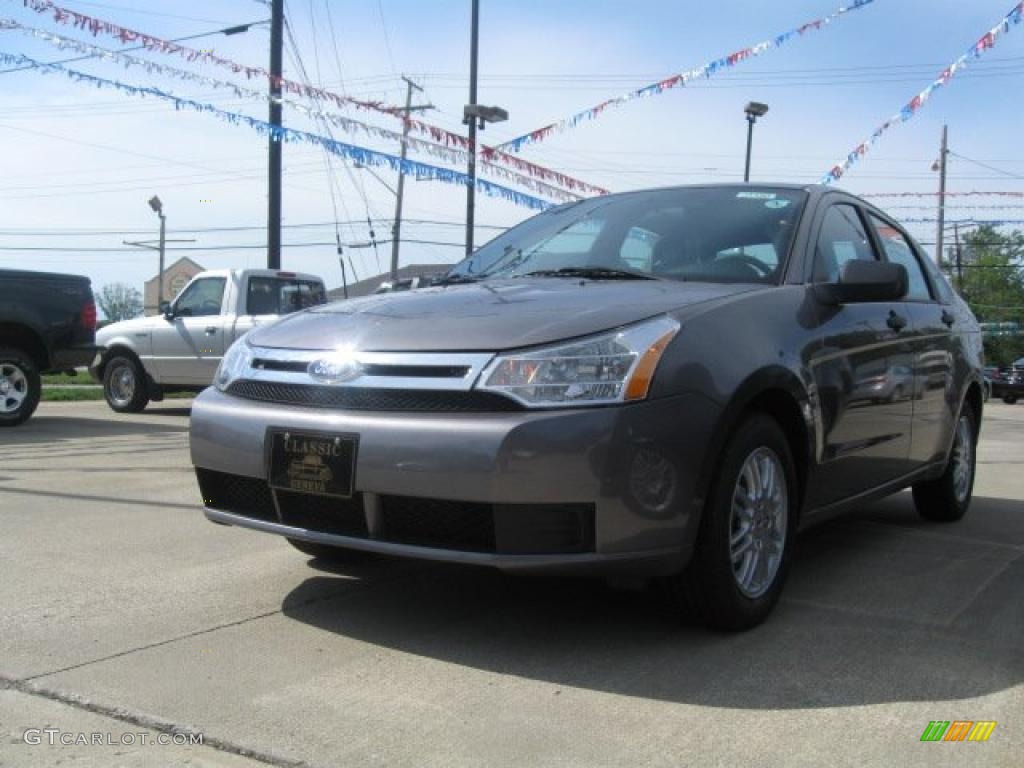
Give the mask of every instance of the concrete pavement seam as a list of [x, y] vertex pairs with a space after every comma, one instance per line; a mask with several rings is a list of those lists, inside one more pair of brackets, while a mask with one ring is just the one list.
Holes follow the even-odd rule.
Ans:
[[[21, 683], [25, 683], [80, 669], [89, 666], [120, 658], [139, 652], [161, 647], [181, 641], [282, 614], [286, 608], [282, 607], [274, 610], [198, 630], [178, 636], [132, 648], [102, 657], [82, 662], [62, 668], [39, 673], [22, 678], [11, 678], [0, 671], [0, 680], [15, 680]], [[310, 598], [302, 602], [287, 606], [289, 610], [301, 609], [316, 604], [331, 601], [337, 598], [346, 596], [350, 591], [347, 584], [344, 588], [339, 589], [326, 596]], [[383, 584], [400, 580], [415, 571], [414, 567], [400, 569], [396, 575], [369, 581], [359, 580], [363, 584]]]
[[217, 751], [232, 754], [279, 768], [301, 768], [308, 766], [306, 762], [252, 749], [217, 737], [212, 737], [190, 726], [179, 724], [146, 714], [98, 703], [78, 696], [24, 681], [10, 678], [0, 673], [0, 688], [7, 689], [57, 702], [73, 708], [158, 732], [169, 734], [202, 735], [202, 745]]

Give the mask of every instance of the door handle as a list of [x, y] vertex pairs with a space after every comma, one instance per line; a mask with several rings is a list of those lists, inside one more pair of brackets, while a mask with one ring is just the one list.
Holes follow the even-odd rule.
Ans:
[[903, 329], [907, 324], [906, 318], [892, 310], [890, 310], [887, 320], [888, 327], [897, 332]]
[[205, 334], [211, 336], [216, 334], [217, 330], [218, 329], [214, 326], [210, 326], [205, 328]]
[[943, 309], [941, 317], [941, 321], [948, 327], [952, 327], [955, 321], [955, 317], [949, 310]]

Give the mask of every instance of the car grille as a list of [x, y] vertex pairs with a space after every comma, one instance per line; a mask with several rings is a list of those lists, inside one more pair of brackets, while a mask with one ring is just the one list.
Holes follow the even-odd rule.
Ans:
[[480, 551], [487, 552], [495, 550], [494, 522], [491, 505], [396, 496], [382, 496], [381, 501], [383, 523], [381, 536], [384, 540], [427, 547], [438, 547], [468, 551]]
[[[381, 527], [374, 540], [440, 549], [503, 554], [567, 554], [593, 552], [595, 548], [595, 510], [591, 504], [495, 504], [388, 495], [380, 496]], [[196, 468], [204, 503], [211, 508], [262, 521], [273, 522], [317, 532], [361, 538], [370, 537], [361, 492], [349, 499], [276, 491], [281, 520], [277, 517], [270, 488], [264, 480]]]
[[454, 412], [488, 412], [519, 411], [523, 408], [511, 399], [489, 392], [442, 390], [408, 390], [373, 388], [321, 386], [250, 380], [239, 380], [230, 386], [227, 393], [244, 399], [315, 408], [330, 408], [344, 410], [381, 411]]
[[333, 534], [366, 538], [368, 534], [362, 494], [358, 492], [348, 499], [296, 493], [278, 490], [277, 497], [283, 524], [314, 531]]
[[264, 480], [197, 468], [196, 472], [204, 504], [209, 507], [265, 521], [278, 522], [273, 500], [269, 487]]

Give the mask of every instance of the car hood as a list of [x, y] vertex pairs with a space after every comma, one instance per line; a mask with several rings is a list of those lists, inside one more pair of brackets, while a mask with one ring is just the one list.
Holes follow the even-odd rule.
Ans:
[[248, 336], [249, 343], [260, 347], [324, 350], [348, 346], [367, 351], [493, 351], [536, 345], [599, 332], [693, 305], [761, 288], [751, 284], [714, 284], [648, 280], [624, 281], [597, 281], [563, 278], [521, 278], [464, 285], [442, 286], [398, 293], [382, 294], [330, 304], [283, 318], [271, 327], [254, 329]]
[[113, 323], [105, 326], [96, 332], [96, 343], [101, 346], [105, 345], [108, 340], [118, 337], [153, 330], [155, 318], [163, 321], [163, 317], [159, 316], [145, 316]]

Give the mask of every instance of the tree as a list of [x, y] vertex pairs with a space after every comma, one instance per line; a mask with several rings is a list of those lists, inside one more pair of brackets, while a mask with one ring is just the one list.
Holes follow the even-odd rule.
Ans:
[[109, 321], [116, 322], [140, 316], [143, 312], [143, 304], [141, 294], [136, 288], [124, 283], [111, 283], [103, 286], [97, 298], [97, 302], [101, 310]]
[[[980, 322], [1019, 322], [1024, 327], [1024, 239], [1024, 233], [1017, 231], [1007, 234], [1000, 233], [993, 226], [983, 226], [965, 235], [960, 246], [960, 259], [962, 266], [958, 271], [955, 250], [948, 269], [953, 273], [954, 283]], [[1006, 366], [1024, 355], [1024, 337], [1017, 335], [986, 336], [984, 343], [987, 360], [993, 365]]]

